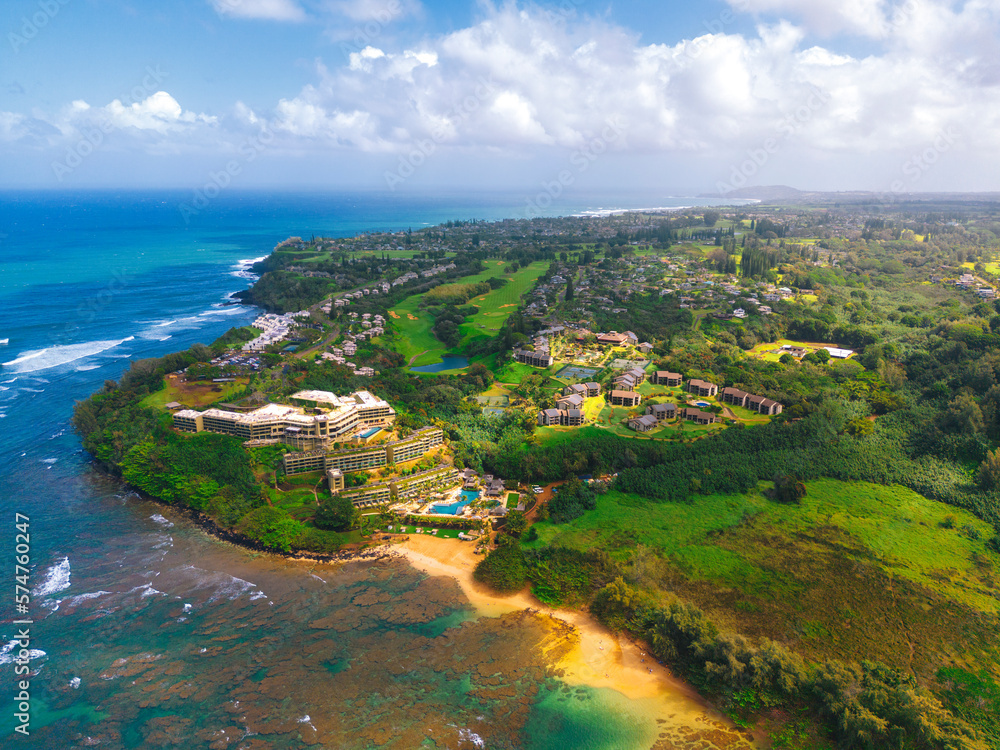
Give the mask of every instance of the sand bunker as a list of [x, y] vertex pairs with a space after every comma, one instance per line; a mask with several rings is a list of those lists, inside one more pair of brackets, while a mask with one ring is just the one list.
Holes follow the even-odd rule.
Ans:
[[410, 320], [418, 320], [418, 317], [413, 315], [409, 313], [407, 313], [407, 318]]
[[395, 312], [390, 310], [388, 313], [390, 317], [395, 318], [393, 319], [398, 319], [401, 317]]

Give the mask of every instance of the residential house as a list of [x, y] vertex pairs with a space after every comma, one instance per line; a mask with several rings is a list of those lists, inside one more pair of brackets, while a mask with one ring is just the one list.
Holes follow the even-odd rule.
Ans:
[[737, 388], [723, 388], [718, 398], [724, 403], [744, 407], [746, 406], [747, 399], [752, 395]]
[[677, 408], [676, 404], [670, 403], [661, 403], [647, 406], [646, 411], [646, 415], [652, 416], [659, 422], [676, 418]]
[[638, 432], [648, 432], [656, 428], [659, 423], [655, 417], [648, 415], [637, 417], [628, 420], [628, 426], [629, 428]]
[[701, 397], [705, 397], [716, 396], [718, 392], [718, 387], [716, 384], [698, 379], [691, 379], [687, 385], [687, 390]]
[[565, 396], [563, 396], [556, 400], [556, 404], [559, 409], [569, 410], [574, 409], [581, 410], [584, 402], [584, 397], [579, 394], [575, 393]]
[[665, 385], [669, 387], [676, 387], [682, 385], [683, 381], [681, 374], [667, 371], [655, 371], [652, 376], [651, 381], [654, 385]]
[[546, 348], [540, 351], [532, 351], [521, 349], [514, 350], [514, 356], [517, 362], [540, 368], [548, 368], [554, 363], [554, 359]]
[[682, 418], [688, 421], [693, 421], [698, 424], [705, 425], [714, 424], [717, 420], [716, 414], [693, 408], [686, 408], [681, 411]]
[[747, 399], [746, 404], [746, 408], [761, 414], [773, 416], [781, 413], [783, 409], [782, 404], [764, 397], [750, 395]]
[[613, 332], [597, 334], [596, 338], [597, 343], [612, 346], [623, 346], [628, 340], [628, 336], [625, 334], [620, 334], [615, 331], [611, 331]]
[[634, 407], [639, 405], [641, 401], [641, 395], [633, 391], [613, 390], [610, 393], [610, 403], [614, 406], [619, 406]]

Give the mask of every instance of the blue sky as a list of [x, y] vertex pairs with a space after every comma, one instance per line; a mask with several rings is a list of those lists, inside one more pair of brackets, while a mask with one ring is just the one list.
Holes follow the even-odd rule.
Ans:
[[804, 189], [999, 190], [1000, 118], [1000, 9], [994, 0], [720, 0], [701, 3], [571, 0], [544, 3], [386, 0], [7, 0], [0, 10], [0, 187], [198, 186], [208, 180], [251, 187], [313, 187], [418, 190], [437, 186], [566, 189], [653, 188], [682, 193], [715, 192], [759, 184], [790, 184]]

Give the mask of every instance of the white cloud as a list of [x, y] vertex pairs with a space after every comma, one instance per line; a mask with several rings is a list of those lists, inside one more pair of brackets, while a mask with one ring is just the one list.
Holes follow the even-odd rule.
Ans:
[[[236, 102], [221, 119], [184, 110], [171, 95], [159, 91], [141, 102], [94, 107], [76, 101], [57, 115], [0, 113], [0, 139], [36, 144], [65, 142], [98, 117], [107, 117], [141, 148], [233, 149], [266, 126], [276, 135], [268, 154], [405, 154], [427, 140], [464, 158], [480, 156], [559, 157], [599, 140], [612, 121], [622, 128], [621, 136], [606, 141], [606, 149], [651, 163], [664, 156], [728, 163], [774, 138], [799, 170], [809, 163], [866, 169], [875, 157], [891, 159], [918, 152], [949, 127], [960, 135], [948, 159], [965, 150], [983, 175], [1000, 155], [1000, 61], [995, 54], [1000, 36], [1000, 4], [995, 0], [968, 0], [959, 6], [942, 0], [911, 0], [900, 14], [896, 5], [865, 0], [810, 5], [790, 0], [746, 0], [744, 7], [760, 14], [787, 14], [793, 19], [769, 18], [750, 33], [713, 33], [671, 44], [642, 44], [637, 34], [598, 20], [561, 17], [533, 6], [486, 6], [476, 24], [408, 46], [384, 37], [356, 48], [339, 68], [316, 63], [315, 81], [267, 108]], [[812, 32], [821, 25], [866, 37], [867, 56], [851, 55], [832, 42], [816, 45]], [[836, 14], [849, 7], [857, 12], [853, 27]]]
[[[776, 14], [782, 16], [787, 14], [800, 19], [811, 32], [824, 36], [828, 36], [844, 32], [867, 37], [880, 38], [885, 35], [893, 9], [888, 0], [726, 0], [735, 10], [757, 14]], [[898, 6], [915, 5], [919, 0], [903, 0]]]
[[119, 128], [133, 128], [139, 130], [149, 130], [161, 133], [197, 123], [214, 123], [217, 118], [183, 110], [179, 103], [166, 91], [158, 91], [142, 101], [124, 105], [118, 98], [102, 109], [113, 127]]
[[293, 22], [303, 21], [306, 17], [305, 13], [295, 0], [210, 0], [212, 6], [219, 14], [236, 18]]

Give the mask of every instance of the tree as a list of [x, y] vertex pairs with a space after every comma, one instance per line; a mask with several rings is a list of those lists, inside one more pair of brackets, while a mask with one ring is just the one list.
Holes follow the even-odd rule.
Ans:
[[473, 574], [474, 579], [501, 593], [513, 593], [524, 587], [527, 576], [527, 568], [522, 550], [516, 542], [512, 544], [505, 544], [490, 552], [484, 560], [477, 564]]
[[984, 427], [983, 413], [979, 405], [971, 394], [962, 392], [952, 399], [944, 416], [944, 426], [954, 432], [968, 434], [975, 434], [983, 431]]
[[1000, 488], [1000, 449], [988, 452], [986, 458], [980, 465], [977, 472], [977, 482], [982, 489], [988, 491], [995, 490]]
[[505, 529], [508, 534], [519, 538], [527, 528], [528, 524], [527, 519], [524, 513], [520, 511], [515, 510], [508, 513], [506, 520]]
[[572, 301], [574, 297], [574, 292], [572, 279], [568, 279], [565, 296], [565, 301]]
[[704, 225], [709, 228], [714, 227], [720, 217], [720, 212], [713, 210], [706, 210], [703, 215]]
[[360, 511], [353, 505], [349, 499], [340, 495], [336, 495], [322, 501], [314, 517], [314, 523], [318, 528], [337, 531], [345, 531], [354, 527], [360, 521]]
[[286, 552], [290, 551], [291, 543], [302, 532], [302, 525], [294, 519], [283, 509], [270, 506], [262, 506], [246, 515], [235, 529], [240, 533], [250, 538], [258, 541], [267, 548], [280, 550]]
[[778, 502], [799, 504], [806, 493], [806, 485], [796, 476], [780, 474], [774, 477], [774, 487], [772, 491], [773, 498]]

